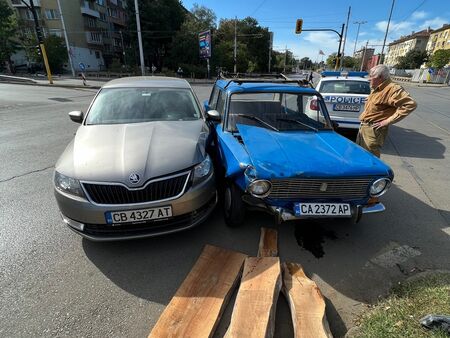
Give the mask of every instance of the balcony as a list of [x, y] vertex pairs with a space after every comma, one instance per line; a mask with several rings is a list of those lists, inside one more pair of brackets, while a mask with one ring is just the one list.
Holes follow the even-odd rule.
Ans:
[[[28, 7], [20, 0], [12, 0], [12, 6], [15, 7]], [[35, 0], [33, 1], [34, 7], [41, 7], [41, 3], [40, 0]], [[30, 0], [25, 0], [26, 3], [29, 7], [30, 5]]]
[[100, 32], [96, 32], [90, 31], [92, 32], [85, 32], [86, 38], [87, 43], [97, 45], [103, 45], [103, 38], [101, 33]]
[[100, 18], [100, 13], [98, 11], [85, 6], [81, 6], [81, 13], [86, 15], [98, 18]]

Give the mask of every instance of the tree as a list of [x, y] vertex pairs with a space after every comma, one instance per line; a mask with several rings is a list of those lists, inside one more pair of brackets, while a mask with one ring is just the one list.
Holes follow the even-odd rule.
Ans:
[[430, 62], [431, 66], [440, 69], [446, 66], [446, 65], [450, 63], [450, 49], [441, 49], [436, 51], [435, 51], [433, 55], [430, 58]]
[[6, 61], [10, 69], [12, 73], [10, 57], [19, 47], [18, 43], [14, 40], [14, 38], [17, 28], [17, 22], [16, 17], [13, 11], [9, 6], [5, 0], [0, 0], [0, 67], [1, 69]]
[[358, 62], [354, 57], [348, 56], [344, 56], [342, 62], [342, 67], [345, 68], [355, 68]]
[[[68, 60], [67, 51], [65, 44], [64, 39], [58, 36], [54, 35], [50, 35], [44, 39], [44, 44], [50, 68], [52, 73], [59, 73], [63, 71], [64, 62], [65, 64]], [[40, 63], [43, 63], [43, 59], [38, 47], [38, 43], [35, 37], [26, 37], [28, 38], [23, 38], [23, 42], [29, 44], [27, 49], [24, 45], [26, 52], [27, 56], [33, 61]]]
[[395, 68], [400, 69], [415, 69], [420, 67], [423, 63], [427, 61], [428, 55], [426, 51], [410, 50], [412, 51], [407, 52], [406, 55], [398, 58], [398, 62]]
[[301, 59], [300, 58], [299, 67], [301, 69], [308, 69], [312, 68], [312, 64], [313, 64], [309, 57], [305, 57]]
[[337, 53], [331, 53], [326, 60], [326, 65], [330, 68], [334, 69], [335, 65], [336, 65]]

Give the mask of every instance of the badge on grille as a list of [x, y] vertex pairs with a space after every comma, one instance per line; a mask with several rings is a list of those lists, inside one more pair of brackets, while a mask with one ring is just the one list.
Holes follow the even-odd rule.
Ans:
[[325, 183], [322, 183], [319, 190], [322, 192], [325, 192], [327, 189], [327, 183], [323, 182]]
[[140, 176], [138, 174], [134, 173], [132, 173], [129, 177], [129, 179], [132, 184], [136, 184], [139, 183], [140, 180]]

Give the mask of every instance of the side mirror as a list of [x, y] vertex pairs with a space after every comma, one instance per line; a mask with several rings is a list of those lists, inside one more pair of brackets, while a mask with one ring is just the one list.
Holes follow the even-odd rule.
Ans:
[[78, 123], [82, 123], [83, 119], [83, 112], [81, 111], [73, 111], [69, 113], [69, 116], [72, 121]]
[[220, 122], [221, 120], [221, 118], [219, 112], [216, 110], [210, 110], [206, 112], [207, 116], [207, 119], [211, 121]]

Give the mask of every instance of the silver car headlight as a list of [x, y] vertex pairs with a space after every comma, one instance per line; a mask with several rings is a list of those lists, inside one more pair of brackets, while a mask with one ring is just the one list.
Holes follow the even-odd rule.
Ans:
[[370, 195], [373, 197], [378, 197], [382, 195], [389, 189], [391, 182], [388, 178], [380, 178], [373, 182], [370, 188]]
[[250, 194], [256, 197], [262, 198], [268, 196], [270, 193], [272, 185], [271, 187], [271, 181], [258, 179], [253, 181], [248, 185], [248, 190]]
[[194, 167], [194, 180], [196, 179], [200, 179], [206, 176], [211, 172], [212, 168], [212, 162], [210, 156], [207, 154], [205, 158], [201, 163]]
[[59, 190], [66, 193], [81, 197], [85, 197], [85, 195], [81, 187], [79, 180], [63, 175], [56, 171], [55, 170], [54, 181], [55, 187]]

